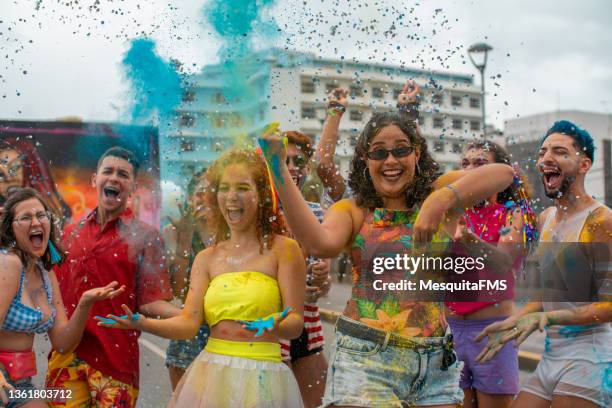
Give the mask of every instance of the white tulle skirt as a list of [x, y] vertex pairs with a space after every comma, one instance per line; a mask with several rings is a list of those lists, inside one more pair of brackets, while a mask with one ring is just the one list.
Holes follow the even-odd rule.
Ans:
[[178, 385], [168, 406], [180, 408], [277, 408], [299, 408], [303, 407], [298, 384], [291, 370], [285, 364], [224, 355], [202, 351], [189, 367]]

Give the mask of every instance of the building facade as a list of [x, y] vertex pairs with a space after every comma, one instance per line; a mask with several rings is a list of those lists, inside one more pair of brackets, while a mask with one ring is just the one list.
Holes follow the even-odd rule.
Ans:
[[612, 144], [612, 114], [608, 114], [573, 110], [566, 110], [562, 111], [549, 112], [508, 120], [505, 126], [506, 147], [513, 157], [526, 172], [542, 207], [546, 207], [552, 204], [552, 200], [548, 199], [545, 195], [539, 172], [536, 167], [537, 155], [542, 137], [555, 121], [568, 120], [587, 130], [595, 140], [595, 156], [593, 166], [587, 175], [585, 182], [587, 192], [600, 201], [612, 206]]
[[[435, 158], [444, 170], [457, 168], [464, 141], [481, 135], [481, 93], [470, 75], [426, 71], [382, 64], [370, 64], [319, 58], [312, 54], [274, 49], [254, 54], [249, 59], [237, 62], [231, 67], [219, 65], [207, 66], [200, 74], [191, 76], [186, 83], [183, 101], [173, 122], [161, 127], [162, 176], [164, 180], [175, 180], [178, 184], [194, 169], [208, 165], [226, 148], [256, 138], [270, 121], [279, 121], [282, 129], [297, 129], [317, 140], [321, 132], [326, 112], [326, 96], [335, 87], [344, 87], [350, 90], [349, 106], [341, 124], [336, 159], [343, 175], [347, 176], [357, 136], [374, 112], [396, 109], [396, 99], [407, 79], [415, 79], [423, 89], [422, 114], [419, 120], [421, 129]], [[238, 76], [244, 76], [244, 83], [236, 84]]]

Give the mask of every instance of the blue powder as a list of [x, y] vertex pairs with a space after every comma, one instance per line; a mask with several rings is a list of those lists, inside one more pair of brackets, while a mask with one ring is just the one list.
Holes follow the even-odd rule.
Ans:
[[126, 78], [130, 81], [132, 95], [131, 112], [132, 120], [146, 119], [157, 112], [163, 118], [168, 118], [172, 115], [174, 110], [180, 103], [182, 98], [181, 77], [172, 63], [164, 60], [157, 54], [155, 42], [147, 38], [138, 38], [131, 41], [130, 46], [122, 61]]
[[546, 353], [550, 353], [551, 349], [550, 343], [550, 339], [548, 335], [546, 335], [544, 345], [545, 345], [544, 349]]
[[568, 325], [560, 327], [559, 331], [559, 335], [560, 334], [566, 338], [576, 337], [578, 335], [582, 332], [597, 327], [597, 324], [594, 324], [590, 325]]

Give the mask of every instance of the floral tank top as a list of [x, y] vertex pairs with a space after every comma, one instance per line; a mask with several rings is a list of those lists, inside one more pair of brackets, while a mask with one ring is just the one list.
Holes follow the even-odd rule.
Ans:
[[[418, 210], [393, 210], [378, 208], [373, 211], [368, 211], [363, 224], [352, 245], [352, 294], [344, 313], [347, 317], [361, 322], [376, 329], [383, 330], [407, 337], [439, 337], [444, 336], [447, 324], [444, 315], [444, 306], [442, 302], [426, 302], [413, 300], [410, 291], [396, 290], [374, 290], [374, 280], [383, 279], [387, 282], [398, 281], [409, 277], [409, 273], [402, 271], [386, 271], [381, 274], [373, 273], [373, 259], [377, 257], [394, 257], [398, 254], [410, 254], [412, 247], [412, 226], [418, 214]], [[434, 237], [434, 242], [449, 241], [437, 233]]]

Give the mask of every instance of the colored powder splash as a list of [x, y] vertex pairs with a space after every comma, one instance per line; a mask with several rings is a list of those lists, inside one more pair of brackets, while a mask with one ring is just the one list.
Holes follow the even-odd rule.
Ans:
[[[263, 71], [271, 69], [262, 58], [254, 58], [256, 48], [270, 49], [279, 30], [270, 10], [274, 4], [275, 0], [237, 0], [233, 1], [217, 0], [211, 0], [203, 8], [204, 19], [210, 24], [221, 42], [221, 47], [218, 53], [220, 59], [221, 75], [223, 86], [224, 104], [235, 107], [239, 115], [241, 104], [259, 100], [269, 91], [269, 84], [262, 84], [259, 78], [269, 77], [268, 73]], [[237, 132], [232, 135], [234, 145], [241, 147], [252, 146], [247, 140], [246, 136]]]
[[566, 338], [576, 337], [581, 333], [588, 330], [595, 328], [599, 325], [596, 324], [589, 325], [569, 325], [560, 327], [559, 331], [558, 331], [560, 335], [564, 336]]
[[180, 103], [182, 98], [181, 77], [173, 63], [165, 60], [157, 53], [155, 41], [147, 38], [138, 38], [130, 41], [130, 47], [122, 61], [125, 75], [131, 86], [131, 120], [142, 120], [149, 119], [157, 113], [161, 119], [170, 117], [175, 109]]
[[602, 391], [607, 394], [612, 394], [612, 363], [608, 363], [607, 366], [604, 371], [602, 381]]

